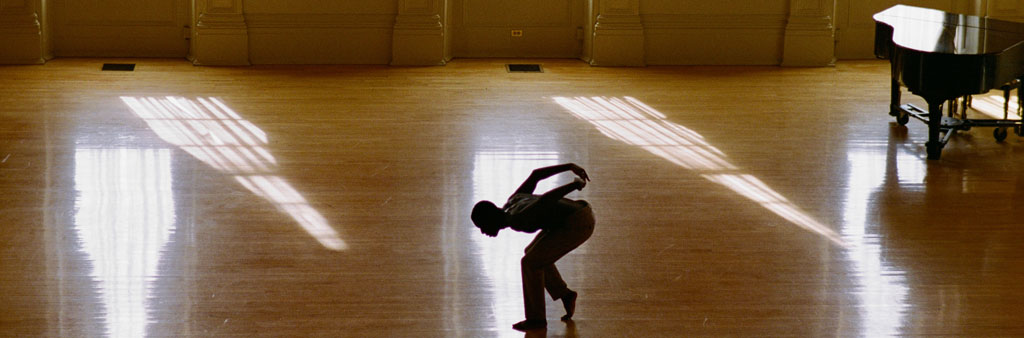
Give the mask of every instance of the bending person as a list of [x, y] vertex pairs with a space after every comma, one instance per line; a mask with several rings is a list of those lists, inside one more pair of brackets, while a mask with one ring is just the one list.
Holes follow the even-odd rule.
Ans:
[[[569, 289], [561, 277], [554, 263], [587, 240], [592, 234], [595, 222], [591, 208], [586, 201], [564, 198], [574, 190], [582, 190], [590, 179], [584, 169], [575, 164], [569, 163], [536, 169], [509, 198], [506, 204], [501, 208], [488, 201], [480, 201], [473, 208], [471, 219], [481, 232], [491, 237], [497, 236], [498, 232], [505, 228], [527, 233], [540, 232], [526, 248], [521, 267], [524, 302], [526, 319], [513, 325], [514, 329], [522, 331], [546, 328], [544, 289], [555, 300], [561, 300], [567, 312], [562, 321], [569, 321], [574, 313], [577, 293]], [[533, 194], [538, 182], [555, 175], [570, 170], [578, 176], [573, 182], [556, 188], [541, 195]]]

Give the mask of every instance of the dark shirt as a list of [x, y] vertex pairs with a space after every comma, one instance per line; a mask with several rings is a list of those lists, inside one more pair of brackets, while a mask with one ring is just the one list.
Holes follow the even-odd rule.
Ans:
[[542, 230], [565, 226], [566, 218], [587, 204], [565, 198], [561, 199], [552, 203], [543, 203], [538, 195], [518, 193], [512, 195], [502, 209], [508, 216], [508, 223], [510, 228], [517, 231], [531, 233]]

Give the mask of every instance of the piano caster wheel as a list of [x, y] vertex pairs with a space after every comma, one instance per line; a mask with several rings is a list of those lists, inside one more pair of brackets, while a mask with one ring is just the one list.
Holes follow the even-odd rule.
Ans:
[[896, 119], [899, 125], [904, 126], [909, 122], [909, 114], [908, 114], [904, 112], [900, 112], [897, 117]]
[[997, 142], [1003, 142], [1006, 138], [1008, 134], [1006, 128], [1000, 127], [994, 129], [993, 134], [994, 137]]
[[928, 143], [930, 144], [926, 144], [926, 148], [928, 156], [926, 157], [930, 160], [939, 160], [941, 156], [942, 146], [940, 145], [935, 145]]

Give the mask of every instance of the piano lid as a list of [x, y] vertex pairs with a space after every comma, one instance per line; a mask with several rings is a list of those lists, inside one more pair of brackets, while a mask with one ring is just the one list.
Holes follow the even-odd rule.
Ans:
[[964, 55], [997, 54], [1024, 41], [1024, 23], [1010, 22], [983, 17], [949, 13], [938, 10], [902, 5], [896, 5], [873, 16], [874, 20], [894, 28], [892, 42], [902, 47], [928, 53], [938, 53]]

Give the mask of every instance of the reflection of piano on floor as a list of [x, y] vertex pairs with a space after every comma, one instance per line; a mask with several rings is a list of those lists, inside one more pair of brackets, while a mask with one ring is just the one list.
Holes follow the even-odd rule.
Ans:
[[[876, 22], [875, 53], [877, 57], [890, 60], [892, 67], [892, 94], [890, 112], [903, 125], [913, 116], [929, 125], [929, 139], [926, 145], [929, 159], [939, 159], [943, 148], [950, 136], [958, 130], [965, 130], [973, 126], [993, 126], [1005, 136], [1005, 127], [1020, 127], [1021, 120], [968, 119], [965, 114], [958, 118], [941, 116], [944, 102], [968, 95], [985, 93], [994, 88], [999, 88], [1024, 77], [1024, 24], [908, 6], [898, 5], [873, 15]], [[900, 84], [907, 87], [910, 92], [925, 99], [928, 104], [927, 112], [912, 105], [900, 105]], [[1024, 91], [1018, 90], [1019, 102], [1024, 102]]]

